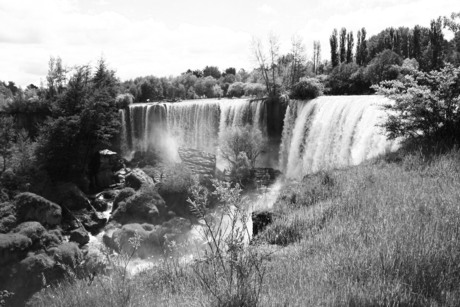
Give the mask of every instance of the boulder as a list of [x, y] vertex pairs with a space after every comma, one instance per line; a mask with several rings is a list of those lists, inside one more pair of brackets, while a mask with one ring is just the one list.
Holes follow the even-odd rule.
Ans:
[[43, 225], [51, 226], [55, 226], [60, 224], [62, 219], [62, 212], [61, 207], [54, 203], [53, 203], [42, 197], [32, 193], [27, 192], [20, 194], [15, 197], [14, 204], [16, 208], [17, 216], [18, 221], [36, 221]]
[[86, 209], [90, 207], [90, 203], [88, 199], [84, 193], [73, 183], [67, 182], [69, 183], [64, 183], [57, 185], [54, 191], [55, 192], [50, 199], [69, 210], [73, 211], [76, 210]]
[[159, 223], [166, 214], [167, 213], [165, 203], [164, 201], [157, 191], [153, 189], [143, 188], [124, 200], [118, 203], [115, 210], [110, 218], [122, 224], [135, 223], [148, 223], [155, 224]]
[[115, 198], [113, 203], [112, 210], [113, 211], [115, 211], [118, 207], [119, 203], [126, 200], [129, 197], [135, 194], [136, 194], [136, 192], [133, 188], [129, 187], [126, 187], [121, 190]]
[[83, 209], [73, 213], [75, 218], [80, 222], [74, 224], [76, 225], [75, 229], [81, 226], [81, 225], [88, 231], [93, 234], [95, 234], [99, 232], [101, 228], [102, 228], [106, 225], [107, 221], [107, 219], [102, 216], [102, 214], [92, 210]]
[[24, 258], [32, 245], [32, 240], [26, 236], [18, 233], [10, 233], [6, 234], [0, 234], [0, 266], [10, 263], [17, 262]]
[[88, 243], [90, 239], [88, 232], [82, 227], [80, 227], [70, 232], [70, 236], [69, 241], [72, 242], [79, 244], [79, 246], [82, 246]]
[[253, 230], [252, 233], [253, 233], [253, 237], [257, 236], [260, 233], [270, 224], [272, 223], [273, 219], [273, 212], [265, 211], [256, 211], [252, 213]]
[[258, 186], [269, 186], [269, 185], [274, 183], [276, 180], [281, 174], [281, 172], [272, 168], [252, 168], [250, 172], [251, 177]]
[[97, 198], [93, 200], [92, 203], [93, 208], [97, 211], [102, 212], [106, 211], [108, 208], [108, 202], [106, 199], [102, 198]]
[[75, 269], [83, 260], [83, 252], [79, 248], [77, 244], [73, 242], [65, 242], [58, 246], [48, 249], [47, 254], [55, 261], [59, 263], [67, 266], [72, 269]]
[[139, 240], [137, 250], [135, 251], [135, 255], [141, 258], [147, 258], [153, 255], [163, 254], [167, 248], [166, 243], [173, 241], [179, 243], [183, 242], [187, 238], [187, 234], [191, 229], [191, 223], [189, 220], [182, 218], [176, 217], [160, 225], [154, 225], [145, 223], [141, 224], [135, 223], [125, 225], [120, 229], [109, 231], [103, 236], [103, 242], [109, 247], [119, 252], [123, 252], [129, 254], [133, 252], [134, 245], [133, 239], [137, 233]]
[[38, 222], [34, 221], [30, 221], [28, 222], [24, 222], [20, 224], [15, 228], [12, 231], [12, 233], [17, 233], [21, 235], [23, 235], [27, 237], [31, 240], [34, 245], [40, 244], [44, 234], [46, 233], [46, 229]]
[[151, 189], [154, 188], [155, 184], [152, 178], [145, 173], [145, 172], [138, 168], [136, 168], [132, 170], [130, 174], [126, 176], [125, 181], [126, 187], [130, 187], [134, 189], [135, 190], [139, 190], [142, 188], [147, 188]]
[[7, 202], [2, 202], [4, 203], [0, 203], [0, 233], [5, 233], [9, 232], [12, 228], [16, 226], [17, 222], [16, 213], [16, 209], [13, 203]]

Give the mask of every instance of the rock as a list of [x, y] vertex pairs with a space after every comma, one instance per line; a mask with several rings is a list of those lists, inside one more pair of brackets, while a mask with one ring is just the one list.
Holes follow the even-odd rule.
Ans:
[[73, 242], [65, 242], [60, 245], [56, 247], [50, 248], [47, 253], [53, 260], [59, 263], [64, 264], [73, 269], [77, 267], [83, 260], [83, 252], [79, 248], [77, 244]]
[[88, 232], [84, 229], [85, 228], [80, 227], [70, 232], [70, 236], [69, 241], [72, 242], [79, 244], [79, 246], [82, 246], [88, 243], [90, 239]]
[[36, 221], [43, 225], [48, 226], [55, 226], [60, 224], [62, 219], [62, 212], [61, 207], [54, 203], [53, 203], [42, 197], [32, 193], [27, 192], [19, 194], [15, 197], [14, 204], [16, 208], [17, 216], [18, 221]]
[[32, 245], [32, 240], [24, 235], [16, 233], [11, 233], [7, 234], [0, 234], [0, 266], [10, 263], [19, 261], [24, 258]]
[[119, 252], [123, 252], [129, 254], [133, 252], [133, 239], [137, 233], [140, 240], [139, 242], [139, 246], [135, 253], [139, 258], [147, 258], [153, 255], [163, 254], [167, 246], [165, 246], [168, 242], [175, 241], [179, 244], [187, 238], [186, 234], [191, 230], [191, 222], [186, 219], [177, 217], [160, 225], [154, 225], [145, 223], [141, 224], [135, 223], [125, 225], [120, 229], [109, 231], [103, 236], [103, 242], [109, 247]]
[[126, 187], [130, 187], [134, 189], [134, 190], [138, 190], [142, 188], [153, 188], [155, 185], [153, 179], [145, 173], [145, 172], [138, 168], [132, 170], [130, 174], [126, 176], [125, 183], [126, 181]]
[[51, 198], [53, 201], [71, 211], [85, 209], [90, 207], [90, 203], [88, 199], [84, 193], [73, 183], [64, 183], [57, 185], [55, 189], [55, 193]]
[[264, 186], [269, 186], [269, 185], [274, 183], [277, 178], [281, 175], [281, 172], [272, 168], [255, 168], [250, 170], [251, 177], [257, 184], [259, 186], [263, 185]]
[[112, 215], [111, 219], [112, 219], [122, 224], [135, 223], [149, 223], [154, 224], [158, 223], [162, 220], [163, 214], [165, 215], [166, 208], [165, 203], [161, 196], [155, 190], [144, 188], [124, 200], [118, 203], [118, 205]]
[[136, 192], [133, 188], [127, 187], [123, 189], [119, 192], [119, 193], [115, 198], [113, 203], [112, 212], [116, 210], [118, 207], [119, 203], [125, 200], [129, 197], [135, 194]]
[[2, 202], [4, 203], [0, 203], [0, 233], [5, 233], [9, 232], [12, 228], [16, 226], [17, 222], [16, 213], [16, 209], [13, 203], [7, 202]]
[[108, 201], [103, 198], [96, 198], [96, 199], [92, 201], [92, 205], [95, 209], [96, 211], [103, 212], [107, 210], [108, 208]]
[[32, 240], [32, 243], [35, 245], [39, 244], [42, 239], [43, 235], [46, 233], [46, 229], [39, 223], [34, 221], [30, 221], [28, 222], [24, 222], [20, 224], [14, 229], [13, 228], [12, 233], [17, 233], [25, 236]]
[[252, 213], [253, 230], [252, 233], [253, 233], [253, 237], [257, 236], [260, 233], [267, 227], [267, 225], [271, 224], [273, 220], [273, 213], [268, 211], [256, 211]]
[[212, 178], [215, 176], [216, 168], [216, 157], [214, 154], [206, 153], [206, 152], [194, 149], [180, 147], [178, 152], [183, 164], [190, 169], [192, 173]]
[[[95, 211], [84, 209], [86, 210], [81, 210], [74, 213], [75, 218], [82, 224], [85, 229], [93, 234], [97, 234], [101, 228], [103, 228], [107, 222], [107, 219], [105, 218], [100, 214]], [[77, 223], [77, 228], [81, 225]]]

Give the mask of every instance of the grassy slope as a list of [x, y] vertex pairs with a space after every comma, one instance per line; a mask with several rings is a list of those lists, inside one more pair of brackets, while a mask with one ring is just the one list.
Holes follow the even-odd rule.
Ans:
[[[260, 240], [281, 244], [267, 262], [267, 269], [261, 301], [261, 306], [375, 306], [456, 306], [460, 299], [460, 152], [455, 151], [428, 161], [416, 156], [407, 156], [399, 163], [387, 163], [382, 158], [359, 166], [311, 176], [301, 183], [291, 183], [285, 188], [276, 205], [279, 216], [265, 233]], [[49, 289], [36, 296], [33, 305], [50, 306], [99, 306], [122, 305], [123, 297], [130, 290], [126, 306], [177, 305], [194, 306], [207, 305], [213, 303], [189, 268], [172, 265], [142, 274], [122, 286], [119, 278], [106, 279], [98, 278], [89, 286], [83, 281], [62, 285], [55, 289]]]

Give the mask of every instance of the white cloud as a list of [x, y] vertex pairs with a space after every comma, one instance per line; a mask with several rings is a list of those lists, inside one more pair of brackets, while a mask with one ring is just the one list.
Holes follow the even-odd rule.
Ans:
[[267, 15], [275, 16], [279, 13], [272, 7], [267, 4], [263, 4], [263, 5], [258, 7], [257, 10], [261, 13]]

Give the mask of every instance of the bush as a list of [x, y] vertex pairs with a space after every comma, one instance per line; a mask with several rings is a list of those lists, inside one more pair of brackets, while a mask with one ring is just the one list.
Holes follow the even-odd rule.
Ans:
[[227, 96], [230, 97], [238, 97], [238, 98], [244, 95], [245, 93], [244, 86], [245, 84], [241, 82], [237, 82], [230, 84], [230, 85], [227, 92]]
[[306, 78], [296, 83], [293, 87], [290, 97], [293, 99], [300, 99], [302, 100], [313, 99], [319, 96], [323, 95], [324, 87], [322, 83], [318, 79], [314, 78]]

